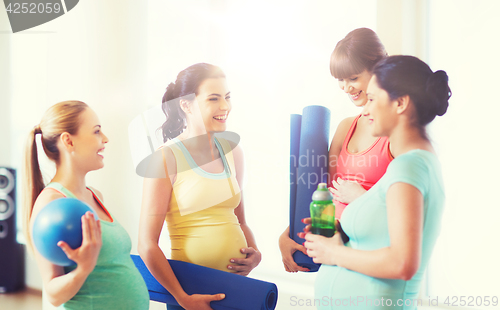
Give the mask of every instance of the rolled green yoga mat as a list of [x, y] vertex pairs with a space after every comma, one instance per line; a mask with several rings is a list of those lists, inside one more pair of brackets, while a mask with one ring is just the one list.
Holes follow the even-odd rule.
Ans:
[[[310, 217], [309, 206], [311, 202], [313, 193], [316, 189], [318, 184], [322, 182], [327, 182], [328, 176], [328, 166], [329, 160], [328, 155], [329, 139], [330, 117], [330, 111], [326, 107], [320, 106], [308, 106], [303, 109], [302, 116], [295, 114], [291, 116], [290, 150], [290, 237], [301, 245], [305, 240], [297, 236], [297, 233], [302, 232], [305, 226], [301, 221], [303, 218]], [[320, 265], [313, 262], [311, 258], [299, 251], [293, 254], [294, 261], [300, 266], [307, 268], [312, 272], [317, 271]]]
[[[225, 299], [211, 302], [211, 307], [215, 310], [273, 310], [276, 306], [278, 293], [277, 286], [273, 283], [266, 282], [235, 274], [180, 261], [173, 260], [169, 260], [171, 267], [183, 289], [188, 294], [212, 294], [225, 293]], [[145, 280], [150, 296], [151, 300], [165, 303], [169, 305], [179, 305], [174, 298], [151, 274], [142, 260], [139, 255], [131, 255], [132, 260]]]

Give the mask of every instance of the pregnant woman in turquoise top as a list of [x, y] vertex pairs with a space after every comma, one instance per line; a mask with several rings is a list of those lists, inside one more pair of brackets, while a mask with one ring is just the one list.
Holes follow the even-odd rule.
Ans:
[[[76, 266], [64, 267], [52, 264], [34, 249], [34, 255], [42, 277], [44, 289], [49, 302], [63, 309], [83, 309], [87, 310], [106, 309], [125, 309], [136, 310], [149, 308], [149, 298], [146, 284], [130, 257], [131, 241], [126, 231], [106, 209], [100, 192], [85, 185], [85, 177], [88, 172], [102, 168], [104, 164], [102, 153], [108, 140], [101, 129], [101, 125], [95, 112], [84, 103], [79, 101], [66, 101], [54, 105], [47, 110], [40, 124], [34, 127], [29, 135], [25, 153], [25, 159], [23, 185], [25, 221], [24, 225], [29, 246], [31, 242], [32, 226], [38, 213], [51, 201], [65, 197], [77, 198], [87, 203], [97, 214], [100, 219], [95, 219], [90, 211], [82, 217], [82, 228], [83, 238], [82, 245], [76, 249], [72, 249], [62, 240], [58, 244], [70, 259], [76, 262]], [[50, 184], [44, 185], [37, 154], [36, 135], [41, 135], [41, 140], [46, 156], [55, 162], [56, 172]]]
[[309, 233], [305, 234], [307, 253], [315, 262], [323, 264], [318, 272], [315, 288], [315, 298], [319, 300], [318, 309], [332, 309], [340, 307], [344, 309], [416, 309], [420, 284], [439, 233], [444, 201], [444, 192], [439, 161], [425, 131], [425, 126], [437, 116], [446, 113], [450, 94], [447, 74], [443, 71], [432, 72], [428, 65], [413, 56], [391, 56], [376, 64], [367, 91], [368, 101], [362, 113], [368, 118], [373, 136], [388, 136], [395, 158], [389, 165], [385, 174], [371, 189], [350, 204], [343, 214], [341, 220], [344, 231], [350, 238], [351, 247], [345, 247], [338, 232], [334, 237], [329, 238]]

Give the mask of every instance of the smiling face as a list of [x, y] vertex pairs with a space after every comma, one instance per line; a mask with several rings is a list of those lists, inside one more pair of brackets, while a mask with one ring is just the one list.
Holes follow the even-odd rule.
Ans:
[[231, 109], [230, 92], [229, 92], [225, 78], [208, 78], [202, 82], [198, 88], [198, 93], [195, 100], [198, 102], [199, 109], [203, 123], [207, 132], [221, 132], [226, 130], [226, 121]]
[[338, 78], [339, 87], [345, 92], [346, 92], [351, 100], [356, 106], [361, 107], [365, 105], [367, 101], [366, 93], [368, 84], [372, 75], [369, 71], [365, 70], [358, 74], [353, 75], [348, 78]]
[[90, 171], [102, 168], [104, 165], [102, 152], [104, 151], [105, 145], [108, 141], [108, 139], [101, 130], [100, 122], [95, 112], [88, 107], [80, 116], [81, 123], [76, 135], [72, 135], [71, 138], [73, 142], [75, 160], [76, 158], [79, 164], [86, 170]]
[[368, 101], [363, 110], [363, 116], [367, 117], [371, 130], [371, 134], [378, 137], [383, 136], [389, 136], [392, 129], [396, 125], [398, 113], [397, 114], [398, 100], [391, 100], [388, 93], [378, 85], [376, 77], [374, 75], [368, 84], [367, 93], [367, 101]]

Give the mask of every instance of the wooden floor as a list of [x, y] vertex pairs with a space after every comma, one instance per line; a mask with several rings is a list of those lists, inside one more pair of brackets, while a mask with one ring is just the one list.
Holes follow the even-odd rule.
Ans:
[[31, 289], [27, 289], [19, 292], [11, 293], [4, 293], [0, 294], [0, 310], [42, 310], [42, 295], [41, 291]]
[[[32, 289], [26, 289], [26, 290], [14, 293], [6, 293], [0, 294], [0, 310], [42, 310], [42, 295], [41, 291], [36, 290]], [[166, 308], [165, 304], [155, 302], [151, 300], [150, 305], [150, 310], [163, 310]], [[52, 306], [50, 305], [46, 305], [48, 309], [52, 309]]]
[[[8, 293], [0, 294], [0, 310], [42, 310], [42, 292], [32, 289], [28, 289], [20, 292], [12, 293]], [[282, 304], [286, 304], [286, 297], [284, 301], [283, 298], [286, 296], [280, 296], [281, 302], [279, 301], [276, 310], [294, 309], [298, 307], [293, 307], [290, 308]], [[150, 304], [150, 310], [163, 310], [166, 308], [164, 304], [151, 301]], [[302, 310], [313, 310], [315, 307], [299, 307]]]
[[[0, 294], [0, 310], [42, 310], [42, 293], [39, 291], [31, 289], [27, 289], [27, 290], [15, 293]], [[290, 295], [285, 294], [281, 294], [278, 299], [278, 303], [275, 310], [313, 310], [316, 308], [312, 306], [294, 306], [290, 304]], [[150, 301], [150, 310], [165, 310], [165, 304]], [[422, 307], [418, 307], [419, 310], [441, 310], [436, 308]]]
[[[8, 293], [0, 294], [0, 310], [42, 310], [42, 292], [32, 289], [28, 289], [20, 292], [12, 293]], [[289, 296], [285, 294], [281, 294], [279, 297], [278, 304], [275, 310], [290, 310], [288, 309], [298, 310], [295, 308], [299, 308], [299, 310], [314, 310], [316, 307], [306, 307], [308, 306], [299, 307], [287, 306], [287, 301], [289, 300]], [[166, 309], [165, 304], [152, 301], [150, 303], [150, 310], [162, 310]], [[48, 305], [46, 309], [52, 309], [52, 306]]]

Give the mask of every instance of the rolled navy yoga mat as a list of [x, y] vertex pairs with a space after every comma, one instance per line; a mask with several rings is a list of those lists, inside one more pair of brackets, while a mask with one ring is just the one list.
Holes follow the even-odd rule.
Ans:
[[[210, 306], [215, 310], [272, 310], [276, 308], [278, 293], [277, 286], [273, 283], [262, 281], [239, 275], [185, 262], [173, 260], [169, 260], [171, 267], [183, 289], [188, 294], [212, 294], [225, 293], [225, 299], [211, 302]], [[131, 255], [132, 260], [143, 277], [147, 286], [151, 300], [165, 303], [171, 305], [179, 305], [174, 298], [151, 274], [142, 260], [139, 255]]]
[[291, 235], [294, 230], [295, 207], [296, 203], [297, 183], [297, 177], [298, 161], [300, 146], [300, 138], [301, 122], [302, 116], [298, 114], [292, 114], [290, 118], [290, 213], [290, 225], [289, 229], [290, 237], [293, 239]]
[[[291, 193], [290, 206], [290, 237], [299, 244], [303, 243], [304, 239], [298, 237], [297, 233], [302, 232], [305, 226], [301, 220], [310, 216], [309, 206], [311, 202], [313, 192], [316, 190], [318, 184], [322, 182], [327, 182], [328, 178], [328, 166], [329, 160], [328, 155], [329, 139], [330, 117], [330, 111], [326, 107], [320, 106], [308, 106], [303, 109], [302, 117], [299, 123], [294, 115], [291, 116], [291, 126], [300, 124], [300, 131], [295, 128], [291, 129], [291, 152], [290, 160], [295, 162], [294, 164], [290, 163], [290, 168], [295, 170], [290, 172], [290, 182], [295, 181], [295, 187], [290, 184]], [[293, 255], [294, 261], [300, 266], [307, 268], [312, 272], [318, 271], [320, 265], [313, 262], [311, 258], [297, 250]], [[296, 192], [295, 201], [295, 205], [291, 205], [293, 201], [292, 196], [294, 189]], [[298, 157], [296, 153], [296, 146], [297, 140], [299, 145]]]

